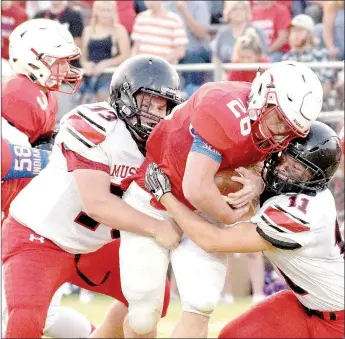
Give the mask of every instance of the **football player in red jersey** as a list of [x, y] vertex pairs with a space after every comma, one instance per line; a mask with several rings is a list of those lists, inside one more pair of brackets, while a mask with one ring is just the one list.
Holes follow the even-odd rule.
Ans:
[[[29, 141], [32, 146], [38, 145], [42, 142], [49, 140], [56, 124], [57, 102], [54, 91], [59, 91], [62, 83], [70, 84], [70, 94], [78, 88], [82, 78], [82, 71], [70, 65], [70, 61], [80, 57], [80, 49], [75, 45], [72, 37], [66, 28], [57, 22], [45, 19], [36, 19], [27, 21], [16, 27], [9, 37], [9, 62], [16, 75], [5, 78], [2, 85], [2, 116], [13, 126], [21, 132], [27, 135]], [[4, 182], [2, 189], [2, 210], [6, 218], [11, 202], [24, 186], [28, 185], [29, 179]]]
[[335, 131], [323, 123], [317, 121], [312, 124], [307, 137], [294, 139], [284, 151], [270, 156], [265, 162], [263, 174], [267, 191], [271, 192], [271, 197], [265, 201], [261, 209], [248, 222], [239, 222], [234, 227], [219, 229], [190, 211], [171, 194], [171, 188], [168, 177], [154, 164], [150, 164], [146, 173], [146, 183], [149, 189], [167, 209], [182, 229], [204, 250], [211, 253], [242, 253], [263, 251], [266, 256], [289, 286], [290, 290], [274, 294], [227, 324], [220, 333], [219, 338], [344, 338], [344, 242], [340, 234], [334, 198], [327, 186], [338, 168], [341, 156], [341, 146]]
[[[264, 187], [261, 177], [257, 175], [253, 185], [249, 179], [252, 175], [240, 166], [250, 165], [265, 158], [267, 154], [283, 150], [293, 138], [306, 136], [311, 123], [320, 113], [323, 94], [321, 84], [314, 72], [304, 65], [294, 62], [283, 62], [276, 64], [255, 79], [253, 84], [233, 82], [218, 82], [205, 84], [186, 102], [177, 108], [168, 120], [162, 121], [152, 133], [147, 143], [147, 151], [146, 160], [134, 176], [130, 177], [131, 182], [123, 197], [126, 202], [149, 215], [159, 218], [167, 218], [168, 214], [145, 188], [145, 171], [149, 162], [154, 161], [170, 177], [173, 194], [187, 206], [222, 224], [233, 224], [243, 213], [243, 207], [247, 202], [260, 195]], [[208, 254], [195, 244], [188, 236], [184, 236], [178, 248], [170, 252], [160, 246], [149, 238], [122, 231], [120, 255], [122, 289], [129, 303], [129, 311], [125, 326], [129, 337], [145, 334], [142, 324], [146, 322], [145, 331], [149, 332], [159, 321], [155, 310], [160, 307], [162, 301], [159, 297], [164, 289], [164, 278], [170, 257], [181, 299], [183, 311], [181, 319], [173, 333], [172, 337], [206, 337], [209, 318], [217, 303], [223, 287], [226, 272], [225, 255]], [[232, 206], [225, 202], [214, 182], [214, 176], [218, 169], [225, 168], [237, 169], [246, 179], [243, 189], [228, 196], [228, 200]], [[139, 291], [142, 297], [139, 301], [136, 297]]]
[[[27, 21], [18, 26], [11, 34], [9, 40], [9, 59], [14, 75], [3, 78], [2, 97], [2, 136], [13, 144], [17, 145], [13, 152], [22, 150], [21, 159], [14, 152], [14, 161], [18, 160], [18, 164], [11, 169], [15, 170], [26, 169], [25, 177], [7, 180], [12, 172], [5, 176], [5, 180], [2, 184], [2, 199], [1, 204], [3, 216], [7, 216], [10, 204], [16, 196], [32, 179], [29, 169], [31, 159], [34, 173], [38, 171], [38, 154], [46, 156], [48, 152], [35, 149], [29, 146], [37, 146], [48, 141], [56, 124], [57, 101], [53, 92], [59, 91], [62, 82], [69, 83], [72, 93], [77, 89], [82, 78], [81, 71], [69, 65], [70, 61], [80, 56], [80, 49], [75, 45], [72, 37], [65, 27], [54, 21], [43, 19]], [[83, 337], [89, 335], [92, 327], [89, 321], [75, 310], [59, 306], [62, 293], [57, 293], [53, 298], [47, 317], [44, 332], [46, 336], [61, 337]], [[6, 310], [5, 299], [1, 306]], [[33, 159], [27, 158], [30, 152]]]

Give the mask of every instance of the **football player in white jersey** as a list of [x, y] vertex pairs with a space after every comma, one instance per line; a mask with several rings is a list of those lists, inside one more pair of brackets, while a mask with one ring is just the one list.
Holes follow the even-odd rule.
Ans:
[[237, 223], [228, 228], [217, 228], [182, 205], [172, 194], [169, 179], [153, 162], [146, 172], [146, 186], [166, 208], [182, 229], [204, 250], [215, 253], [253, 252], [262, 251], [275, 267], [277, 271], [286, 281], [290, 289], [273, 295], [229, 323], [220, 332], [219, 338], [344, 338], [344, 242], [340, 235], [334, 199], [327, 185], [338, 168], [341, 156], [341, 146], [338, 136], [331, 128], [320, 122], [314, 122], [307, 137], [293, 140], [286, 150], [269, 156], [264, 165], [263, 176], [267, 189], [272, 195], [250, 221]]
[[[120, 199], [122, 192], [120, 186], [122, 180], [135, 172], [144, 159], [146, 140], [154, 126], [171, 111], [174, 106], [182, 102], [179, 76], [171, 65], [161, 58], [150, 56], [137, 56], [127, 60], [118, 67], [114, 74], [110, 88], [109, 103], [105, 102], [79, 106], [64, 117], [57, 135], [48, 166], [18, 195], [11, 205], [9, 218], [3, 223], [2, 252], [6, 297], [9, 317], [6, 337], [25, 338], [41, 337], [49, 303], [55, 291], [65, 282], [70, 282], [84, 288], [111, 296], [127, 305], [121, 290], [119, 266], [119, 230], [123, 229], [152, 237], [164, 247], [172, 249], [178, 246], [180, 235], [174, 224], [166, 220], [158, 220], [135, 210]], [[169, 302], [169, 287], [167, 283], [164, 310], [156, 310], [164, 316]]]

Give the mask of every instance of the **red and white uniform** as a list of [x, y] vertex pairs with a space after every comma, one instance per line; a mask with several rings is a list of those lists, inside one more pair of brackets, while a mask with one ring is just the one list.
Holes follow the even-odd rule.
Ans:
[[[338, 226], [335, 203], [332, 193], [327, 189], [312, 196], [302, 194], [277, 196], [269, 199], [251, 221], [256, 224], [258, 233], [265, 239], [273, 244], [276, 248], [263, 252], [274, 266], [279, 275], [286, 280], [290, 290], [275, 294], [247, 312], [228, 324], [220, 333], [220, 338], [293, 338], [297, 337], [310, 338], [344, 338], [344, 243]], [[269, 323], [262, 319], [270, 319]]]
[[[111, 296], [126, 304], [121, 288], [119, 266], [119, 245], [118, 232], [107, 226], [99, 224], [84, 213], [72, 172], [76, 169], [93, 169], [107, 172], [110, 176], [111, 192], [120, 193], [119, 185], [123, 179], [133, 173], [143, 160], [143, 156], [132, 138], [123, 121], [117, 119], [116, 112], [106, 102], [89, 105], [79, 106], [63, 118], [48, 165], [17, 197], [11, 205], [9, 218], [5, 220], [3, 227], [2, 249], [5, 284], [5, 290], [9, 313], [7, 337], [41, 337], [49, 302], [56, 290], [65, 282], [70, 282], [84, 288]], [[169, 301], [169, 287], [167, 287], [163, 314], [165, 314]], [[22, 327], [24, 317], [34, 318], [30, 326]]]
[[[136, 174], [124, 182], [124, 186], [132, 181], [123, 197], [126, 202], [142, 212], [157, 218], [169, 218], [168, 212], [145, 190], [145, 174], [148, 164], [153, 161], [169, 176], [174, 195], [189, 208], [196, 209], [185, 199], [182, 188], [182, 182], [188, 155], [197, 137], [202, 139], [201, 148], [209, 149], [220, 158], [220, 168], [235, 168], [252, 164], [262, 159], [263, 155], [257, 149], [252, 139], [250, 122], [247, 112], [247, 104], [251, 85], [247, 83], [231, 82], [217, 82], [203, 85], [189, 100], [176, 108], [170, 117], [160, 122], [150, 135], [146, 146], [147, 152], [145, 161]], [[178, 248], [170, 253], [149, 238], [121, 231], [121, 282], [124, 293], [130, 305], [129, 316], [135, 321], [136, 296], [139, 291], [144, 294], [145, 298], [152, 301], [150, 306], [159, 307], [157, 295], [161, 295], [164, 288], [164, 278], [170, 257], [177, 283], [184, 311], [209, 316], [215, 308], [224, 285], [226, 270], [226, 256], [207, 253], [193, 243], [189, 237], [184, 236]], [[140, 250], [144, 247], [145, 251]]]
[[[5, 118], [12, 128], [15, 127], [18, 131], [27, 136], [27, 141], [22, 137], [18, 137], [11, 132], [4, 134], [3, 137], [12, 143], [29, 147], [28, 143], [32, 144], [39, 138], [43, 136], [50, 135], [53, 131], [56, 123], [57, 105], [57, 100], [54, 93], [50, 92], [45, 94], [39, 85], [34, 83], [25, 76], [20, 75], [7, 78], [3, 83], [2, 92], [2, 117]], [[2, 186], [2, 195], [1, 208], [6, 218], [11, 203], [17, 195], [32, 179], [19, 179], [5, 182]], [[11, 128], [6, 127], [6, 131]], [[13, 136], [7, 135], [12, 134]]]
[[344, 127], [343, 127], [339, 134], [339, 137], [341, 142], [343, 154], [345, 153], [344, 138]]

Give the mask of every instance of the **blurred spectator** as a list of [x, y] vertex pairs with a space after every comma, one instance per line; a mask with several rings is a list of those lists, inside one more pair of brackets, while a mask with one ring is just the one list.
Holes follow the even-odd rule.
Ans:
[[162, 57], [172, 64], [176, 64], [184, 57], [188, 41], [183, 23], [178, 15], [166, 9], [163, 4], [163, 1], [145, 1], [145, 5], [149, 9], [144, 12], [138, 14], [136, 18], [131, 37], [134, 43], [132, 51], [132, 55], [143, 54], [150, 54], [157, 55]]
[[277, 62], [281, 60], [282, 55], [288, 51], [289, 47], [287, 43], [288, 37], [288, 28], [291, 21], [291, 16], [290, 12], [286, 6], [276, 2], [277, 1], [260, 1], [253, 7], [252, 18], [252, 22], [261, 28], [265, 31], [268, 43], [268, 56], [272, 62]]
[[261, 29], [255, 26], [249, 22], [251, 14], [249, 3], [248, 1], [225, 1], [223, 19], [228, 25], [220, 29], [214, 40], [214, 56], [222, 62], [227, 63], [231, 61], [235, 42], [239, 37], [243, 35], [248, 28], [253, 28], [256, 30], [260, 40], [260, 43], [265, 53], [267, 52], [267, 44], [266, 37]]
[[[292, 1], [294, 0], [277, 0], [276, 2], [281, 4], [285, 6], [290, 12], [291, 14], [292, 12], [293, 1], [294, 2], [296, 2], [296, 0]], [[249, 1], [251, 2], [251, 6], [254, 7], [262, 0], [251, 0], [253, 1]]]
[[[291, 48], [289, 52], [283, 55], [283, 60], [290, 60], [302, 62], [323, 61], [329, 61], [329, 58], [326, 49], [320, 47], [316, 45], [314, 33], [314, 23], [311, 17], [304, 14], [300, 14], [292, 19], [289, 37], [289, 41]], [[323, 86], [324, 94], [324, 110], [334, 109], [335, 97], [334, 90], [332, 90], [332, 85], [335, 80], [332, 69], [323, 68], [315, 70]]]
[[308, 0], [310, 1], [306, 1], [306, 7], [304, 11], [304, 14], [308, 15], [313, 19], [315, 24], [318, 25], [316, 24], [322, 23], [323, 13], [323, 6], [325, 2], [326, 1]]
[[145, 3], [145, 1], [143, 0], [137, 0], [133, 1], [135, 2], [135, 12], [138, 14], [147, 10]]
[[265, 298], [264, 290], [265, 278], [265, 264], [264, 257], [262, 252], [252, 252], [254, 253], [241, 254], [237, 253], [228, 256], [227, 269], [227, 275], [226, 280], [223, 291], [223, 301], [230, 304], [234, 303], [233, 290], [232, 286], [234, 285], [231, 280], [231, 274], [232, 266], [234, 263], [234, 259], [237, 258], [244, 257], [246, 260], [247, 268], [252, 290], [252, 303], [256, 304]]
[[[211, 15], [207, 3], [204, 1], [166, 1], [166, 7], [179, 15], [183, 21], [185, 25], [189, 42], [187, 46], [186, 54], [180, 63], [184, 64], [205, 63], [211, 62], [211, 49], [209, 41], [209, 31], [211, 20]], [[184, 91], [189, 95], [193, 94], [205, 81], [205, 73], [201, 72], [183, 72], [184, 84]]]
[[81, 103], [85, 103], [89, 101], [106, 101], [109, 94], [109, 88], [112, 74], [103, 74], [105, 68], [110, 67], [117, 66], [130, 55], [130, 42], [128, 34], [124, 26], [118, 23], [117, 13], [114, 1], [95, 1], [92, 10], [91, 24], [84, 29], [83, 36], [83, 42], [81, 62], [83, 67], [85, 76], [84, 81], [79, 90], [81, 97]]
[[121, 0], [117, 0], [116, 3], [119, 20], [119, 24], [120, 22], [126, 29], [129, 34], [132, 33], [134, 23], [136, 15], [134, 5], [134, 0], [124, 0], [126, 1]]
[[206, 0], [207, 4], [208, 4], [209, 10], [211, 14], [211, 24], [219, 24], [223, 21], [223, 17], [224, 1], [222, 0]]
[[24, 21], [28, 20], [27, 14], [20, 4], [18, 4], [13, 1], [1, 1], [1, 37], [2, 35], [1, 44], [1, 57], [7, 60], [9, 59], [9, 36], [14, 29]]
[[32, 17], [33, 19], [37, 12], [44, 11], [50, 8], [50, 5], [51, 1], [33, 0], [29, 0], [31, 1], [23, 1], [23, 7], [25, 10], [30, 20]]
[[328, 51], [329, 55], [332, 60], [344, 60], [344, 1], [327, 1], [324, 5], [323, 28], [323, 39], [326, 47]]
[[[79, 11], [74, 10], [68, 6], [68, 1], [51, 1], [49, 9], [36, 13], [35, 18], [44, 18], [58, 21], [65, 26], [66, 26], [72, 35], [77, 46], [81, 49], [81, 38], [83, 31], [84, 26], [82, 17]], [[71, 64], [76, 67], [80, 67], [80, 63], [79, 60], [74, 60]]]
[[[246, 31], [244, 36], [238, 38], [235, 44], [232, 59], [231, 61], [235, 63], [260, 63], [269, 61], [264, 54], [259, 37], [256, 32], [253, 28], [248, 28]], [[233, 70], [229, 71], [227, 80], [232, 81], [238, 81], [253, 82], [256, 76], [257, 71]]]

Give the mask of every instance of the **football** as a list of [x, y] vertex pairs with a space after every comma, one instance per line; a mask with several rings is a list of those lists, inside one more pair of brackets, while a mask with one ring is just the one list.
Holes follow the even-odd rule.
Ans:
[[234, 193], [240, 190], [243, 186], [241, 183], [234, 181], [230, 180], [232, 176], [239, 176], [239, 173], [232, 169], [222, 169], [217, 172], [214, 179], [217, 186], [220, 192], [223, 196], [227, 196], [230, 193]]
[[[231, 176], [239, 176], [241, 175], [234, 170], [229, 168], [220, 170], [216, 173], [214, 180], [220, 192], [224, 197], [225, 201], [228, 193], [234, 193], [240, 190], [243, 186], [241, 183], [231, 180]], [[257, 200], [251, 201], [251, 206], [249, 211], [239, 219], [242, 220], [247, 220], [251, 218], [255, 213], [255, 209], [259, 202], [259, 199], [255, 199]], [[261, 174], [261, 165], [262, 164], [258, 163], [251, 166], [245, 167], [249, 170], [257, 174]]]

